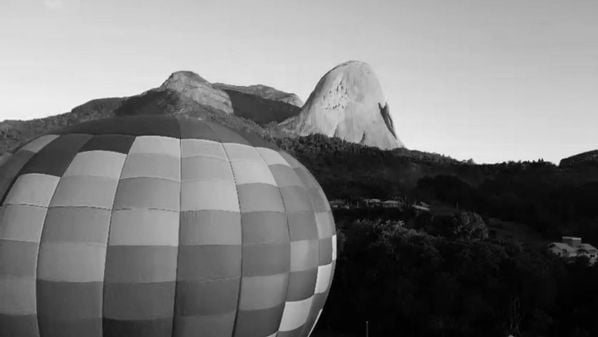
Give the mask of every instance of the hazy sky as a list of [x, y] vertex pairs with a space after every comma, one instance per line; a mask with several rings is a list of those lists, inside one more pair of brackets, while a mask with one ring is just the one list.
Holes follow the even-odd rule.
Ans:
[[336, 64], [355, 58], [371, 64], [381, 81], [399, 137], [410, 148], [441, 153], [460, 159], [472, 158], [477, 162], [544, 158], [553, 161], [572, 154], [598, 148], [598, 0], [442, 0], [434, 1], [292, 0], [211, 1], [189, 0], [0, 0], [0, 119], [30, 119], [64, 112], [93, 98], [132, 95], [159, 85], [173, 70], [193, 70], [210, 81], [237, 84], [263, 83], [307, 97], [321, 76]]

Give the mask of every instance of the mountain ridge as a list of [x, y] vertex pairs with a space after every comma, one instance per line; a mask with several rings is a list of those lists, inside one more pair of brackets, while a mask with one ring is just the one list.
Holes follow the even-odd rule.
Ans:
[[570, 167], [587, 166], [598, 166], [598, 149], [594, 150], [587, 151], [577, 154], [561, 159], [559, 166], [563, 167], [567, 167], [572, 168]]
[[[196, 73], [189, 71], [178, 71], [173, 73], [159, 86], [136, 95], [127, 97], [115, 97], [94, 99], [73, 108], [70, 112], [26, 121], [20, 120], [8, 120], [0, 122], [0, 154], [11, 151], [30, 139], [53, 130], [89, 120], [119, 116], [141, 114], [178, 114], [218, 121], [230, 127], [247, 130], [269, 139], [305, 136], [312, 133], [308, 132], [303, 134], [294, 131], [309, 102], [315, 99], [320, 81], [301, 110], [295, 105], [284, 102], [285, 97], [297, 96], [265, 85], [241, 86], [210, 82]], [[390, 116], [388, 103], [381, 97], [374, 108], [378, 110], [379, 126], [383, 126], [389, 136], [397, 140], [394, 122]], [[598, 149], [570, 156], [561, 160], [560, 166], [566, 168], [598, 162]], [[349, 61], [335, 67], [325, 74], [323, 78], [336, 70], [349, 66], [364, 67], [368, 71], [373, 73], [370, 66], [360, 61]], [[343, 140], [359, 144], [370, 146], [370, 132], [361, 132], [357, 139]], [[316, 132], [331, 137], [343, 138], [342, 129], [336, 126], [332, 133]]]
[[[351, 75], [351, 82], [358, 90], [357, 97], [348, 96], [348, 101], [360, 101], [360, 96], [369, 97], [368, 89], [374, 88], [374, 101], [370, 102], [376, 111], [357, 112], [340, 116], [332, 132], [324, 127], [311, 125], [313, 129], [299, 128], [295, 130], [284, 129], [283, 125], [293, 125], [293, 121], [301, 122], [306, 106], [311, 107], [310, 100], [304, 105], [296, 94], [286, 92], [261, 84], [247, 86], [213, 83], [191, 71], [175, 71], [160, 85], [134, 96], [95, 99], [74, 108], [70, 112], [31, 121], [9, 121], [0, 123], [0, 150], [5, 152], [40, 134], [81, 121], [118, 116], [148, 114], [177, 114], [215, 120], [232, 126], [250, 130], [262, 135], [266, 134], [272, 137], [302, 136], [314, 133], [319, 133], [357, 143], [387, 149], [402, 147], [401, 143], [397, 140], [393, 122], [388, 111], [388, 105], [382, 96], [380, 85], [374, 77], [373, 72], [367, 64], [355, 61], [350, 61], [337, 66], [327, 73], [324, 78], [336, 69], [351, 67], [366, 68], [365, 73], [361, 72]], [[386, 140], [393, 139], [395, 143], [384, 140], [380, 142], [380, 130]], [[347, 137], [347, 131], [355, 133], [352, 137]], [[358, 115], [366, 113], [371, 114], [367, 118]], [[321, 85], [322, 79], [315, 88]], [[309, 100], [315, 96], [313, 92]]]

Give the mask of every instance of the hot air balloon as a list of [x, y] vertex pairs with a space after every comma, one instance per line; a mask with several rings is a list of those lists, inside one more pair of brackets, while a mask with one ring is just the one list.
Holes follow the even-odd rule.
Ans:
[[321, 312], [331, 285], [336, 257], [336, 232], [330, 208], [324, 193], [310, 172], [291, 156], [256, 136], [235, 131], [211, 122], [172, 116], [134, 116], [92, 121], [39, 137], [17, 150], [0, 168], [0, 337], [92, 337], [99, 336], [156, 337], [179, 336], [226, 337], [309, 336]]

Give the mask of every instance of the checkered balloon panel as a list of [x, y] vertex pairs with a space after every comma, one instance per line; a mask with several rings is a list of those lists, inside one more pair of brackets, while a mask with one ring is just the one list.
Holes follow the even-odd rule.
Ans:
[[97, 336], [158, 337], [181, 336], [224, 337], [309, 336], [322, 310], [331, 284], [336, 257], [336, 233], [331, 211], [324, 193], [310, 172], [291, 156], [257, 137], [231, 130], [214, 123], [171, 116], [143, 116], [118, 118], [89, 122], [38, 138], [19, 149], [0, 169], [0, 337], [93, 337]]

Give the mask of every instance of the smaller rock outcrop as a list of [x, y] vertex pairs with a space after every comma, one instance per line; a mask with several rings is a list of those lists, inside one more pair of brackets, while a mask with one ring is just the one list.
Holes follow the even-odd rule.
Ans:
[[227, 93], [215, 87], [205, 79], [195, 73], [188, 71], [179, 71], [170, 75], [170, 76], [160, 87], [152, 90], [159, 91], [172, 90], [187, 98], [188, 98], [201, 105], [208, 106], [224, 112], [228, 114], [232, 114], [233, 110], [231, 101]]
[[234, 91], [247, 94], [258, 96], [262, 98], [285, 103], [301, 108], [303, 106], [303, 102], [296, 94], [292, 93], [285, 92], [265, 85], [260, 84], [247, 86], [243, 86], [233, 85], [221, 83], [215, 83], [212, 85], [216, 88], [227, 91]]

